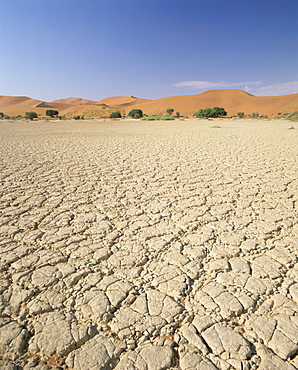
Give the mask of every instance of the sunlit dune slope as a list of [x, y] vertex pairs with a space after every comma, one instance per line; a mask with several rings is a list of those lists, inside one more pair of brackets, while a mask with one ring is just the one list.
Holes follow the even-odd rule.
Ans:
[[38, 108], [45, 108], [46, 110], [51, 109], [58, 110], [59, 112], [63, 110], [71, 108], [73, 106], [70, 104], [61, 103], [55, 102], [56, 103], [50, 102], [44, 102], [37, 105]]
[[58, 99], [54, 100], [48, 104], [54, 104], [59, 103], [59, 104], [61, 103], [69, 105], [81, 105], [94, 104], [97, 102], [87, 99], [77, 98], [73, 97], [69, 97], [69, 98], [62, 99]]
[[1, 109], [5, 108], [6, 107], [35, 107], [43, 101], [35, 99], [34, 99], [24, 96], [0, 96], [0, 105]]
[[119, 97], [110, 97], [103, 99], [97, 103], [100, 104], [105, 104], [109, 106], [130, 106], [135, 104], [139, 104], [145, 102], [152, 101], [148, 99], [143, 99], [137, 98], [133, 96], [121, 96]]

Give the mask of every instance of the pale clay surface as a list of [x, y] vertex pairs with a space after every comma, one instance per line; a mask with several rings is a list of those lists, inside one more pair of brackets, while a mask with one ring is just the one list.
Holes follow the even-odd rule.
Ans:
[[174, 122], [17, 122], [0, 121], [1, 183], [0, 214], [1, 258], [1, 276], [0, 367], [4, 369], [78, 369], [157, 370], [161, 369], [204, 370], [256, 369], [267, 370], [298, 369], [298, 248], [297, 188], [298, 130], [289, 130], [290, 122], [225, 120], [209, 121], [189, 121]]

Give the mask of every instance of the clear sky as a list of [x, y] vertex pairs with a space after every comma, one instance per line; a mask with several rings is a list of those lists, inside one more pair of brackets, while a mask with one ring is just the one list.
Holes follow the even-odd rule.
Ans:
[[0, 0], [0, 95], [24, 95], [47, 101], [71, 96], [98, 100], [111, 96], [133, 95], [142, 98], [154, 99], [175, 95], [196, 94], [212, 89], [239, 88], [258, 96], [298, 93], [298, 0]]

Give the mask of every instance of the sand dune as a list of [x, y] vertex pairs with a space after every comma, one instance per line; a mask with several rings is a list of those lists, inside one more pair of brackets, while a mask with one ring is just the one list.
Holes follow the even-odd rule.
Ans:
[[113, 110], [117, 109], [127, 114], [131, 109], [136, 108], [142, 109], [144, 113], [149, 115], [165, 113], [166, 109], [172, 108], [176, 112], [180, 112], [181, 115], [192, 117], [195, 112], [202, 108], [218, 106], [225, 108], [229, 116], [236, 115], [240, 110], [246, 114], [251, 114], [256, 111], [261, 115], [275, 116], [281, 112], [291, 112], [298, 109], [298, 94], [294, 94], [281, 96], [263, 97], [256, 97], [244, 91], [235, 89], [227, 89], [223, 90], [212, 90], [196, 95], [187, 95], [167, 97], [153, 100], [145, 99], [140, 99], [133, 96], [123, 96], [109, 97], [96, 102], [86, 99], [74, 98], [60, 99], [50, 102], [46, 102], [26, 97], [20, 97], [0, 96], [0, 110], [7, 114], [12, 115], [23, 114], [34, 107], [38, 114], [45, 115], [45, 111], [52, 108], [58, 110], [60, 114], [70, 117], [76, 114], [83, 114], [91, 117], [106, 116]]
[[51, 102], [44, 102], [37, 105], [37, 107], [42, 108], [50, 109], [54, 109], [60, 111], [74, 107], [70, 104], [61, 103], [55, 102], [54, 104]]
[[237, 112], [242, 111], [248, 114], [256, 112], [270, 116], [274, 116], [283, 111], [292, 111], [298, 108], [298, 94], [270, 97], [256, 97], [241, 90], [230, 89], [228, 90], [212, 90], [196, 95], [189, 95], [168, 97], [138, 104], [140, 109], [141, 109], [148, 114], [156, 114], [165, 112], [167, 108], [171, 108], [183, 115], [191, 116], [197, 111], [202, 108], [213, 107], [215, 106], [224, 107], [229, 116], [237, 114]]
[[24, 96], [0, 96], [0, 105], [1, 109], [7, 107], [35, 107], [43, 101], [35, 99], [34, 99]]
[[97, 102], [87, 99], [78, 98], [72, 97], [71, 97], [64, 99], [60, 99], [54, 100], [50, 103], [48, 104], [53, 104], [60, 103], [58, 104], [62, 103], [70, 105], [82, 105], [93, 104]]
[[148, 99], [143, 99], [137, 98], [133, 96], [121, 96], [119, 97], [110, 97], [103, 99], [97, 103], [100, 104], [105, 104], [109, 106], [120, 106], [125, 105], [123, 106], [129, 105], [131, 106], [132, 104], [137, 103], [139, 104], [140, 103], [148, 101], [152, 101]]

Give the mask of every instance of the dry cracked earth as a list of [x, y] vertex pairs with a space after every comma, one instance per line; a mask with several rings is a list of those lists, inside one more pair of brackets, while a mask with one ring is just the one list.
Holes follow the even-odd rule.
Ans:
[[298, 370], [298, 249], [297, 188], [298, 130], [289, 130], [289, 122], [275, 122], [218, 120], [215, 125], [212, 121], [157, 122], [0, 122], [1, 179], [0, 208], [1, 261], [0, 346], [0, 365], [2, 369], [76, 369], [155, 370], [164, 369], [201, 370], [260, 369]]

